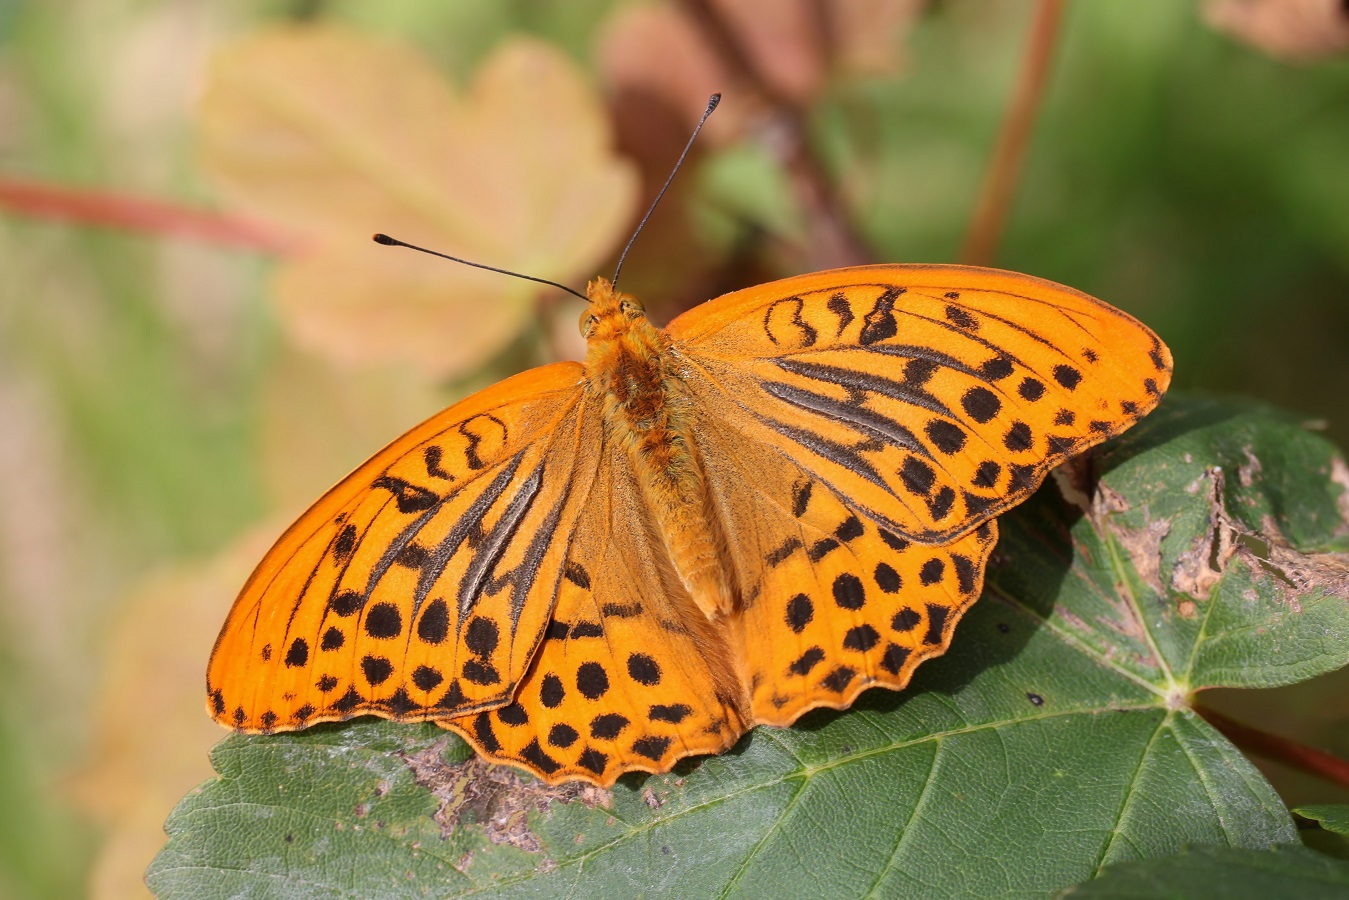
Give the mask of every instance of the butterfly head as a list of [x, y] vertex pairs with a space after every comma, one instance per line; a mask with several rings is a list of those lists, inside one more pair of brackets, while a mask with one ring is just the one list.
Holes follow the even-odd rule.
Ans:
[[645, 320], [645, 311], [640, 301], [632, 295], [616, 290], [607, 279], [600, 277], [590, 282], [586, 292], [589, 305], [582, 314], [579, 323], [582, 336], [589, 340], [608, 340], [622, 335], [631, 330], [633, 323]]

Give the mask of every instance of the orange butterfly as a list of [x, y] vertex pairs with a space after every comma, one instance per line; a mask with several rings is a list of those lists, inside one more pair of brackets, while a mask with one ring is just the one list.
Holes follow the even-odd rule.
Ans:
[[369, 713], [401, 721], [433, 720], [461, 734], [485, 757], [530, 770], [551, 783], [574, 778], [608, 786], [626, 771], [664, 772], [684, 756], [721, 752], [757, 723], [785, 727], [811, 708], [845, 708], [867, 687], [904, 688], [918, 664], [945, 651], [959, 617], [980, 594], [985, 563], [996, 540], [996, 515], [1028, 497], [1054, 465], [1126, 429], [1157, 405], [1170, 380], [1171, 355], [1155, 334], [1130, 316], [1077, 291], [1025, 275], [959, 266], [880, 265], [820, 272], [749, 288], [706, 303], [658, 330], [635, 299], [600, 278], [589, 285], [582, 326], [589, 356], [524, 372], [453, 406], [397, 439], [331, 490], [279, 539], [243, 588], [216, 643], [207, 676], [210, 712], [222, 725], [265, 734]]

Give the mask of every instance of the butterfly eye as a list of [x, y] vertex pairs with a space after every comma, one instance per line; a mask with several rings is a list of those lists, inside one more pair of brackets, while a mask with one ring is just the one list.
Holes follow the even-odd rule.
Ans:
[[644, 309], [640, 304], [631, 300], [625, 299], [620, 301], [620, 310], [628, 319], [635, 319], [644, 315]]
[[579, 321], [580, 334], [585, 338], [589, 338], [597, 322], [597, 317], [588, 311], [583, 312]]

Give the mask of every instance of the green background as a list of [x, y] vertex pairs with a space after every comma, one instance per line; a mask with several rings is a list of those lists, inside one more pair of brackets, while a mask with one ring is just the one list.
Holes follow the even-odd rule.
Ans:
[[[80, 893], [104, 833], [68, 788], [95, 748], [93, 715], [110, 632], [135, 584], [166, 566], [204, 561], [274, 510], [259, 464], [263, 385], [275, 374], [280, 340], [264, 291], [268, 260], [251, 253], [42, 221], [0, 214], [0, 608], [0, 889], [0, 897], [63, 897]], [[1072, 3], [997, 264], [1070, 284], [1131, 311], [1156, 329], [1174, 350], [1177, 388], [1254, 396], [1318, 423], [1343, 447], [1349, 433], [1349, 63], [1342, 57], [1295, 65], [1277, 61], [1206, 26], [1193, 2]], [[502, 37], [524, 31], [554, 42], [592, 72], [598, 30], [618, 2], [248, 2], [191, 10], [166, 0], [49, 3], [0, 0], [0, 174], [210, 206], [212, 191], [193, 162], [191, 110], [178, 87], [212, 47], [284, 18], [334, 19], [413, 42], [462, 80]], [[935, 5], [908, 38], [900, 76], [833, 85], [811, 109], [811, 134], [829, 170], [855, 181], [853, 219], [879, 261], [956, 260], [1022, 48], [1030, 4], [949, 0]], [[751, 149], [711, 155], [692, 175], [705, 208], [738, 210], [734, 223], [708, 217], [708, 252], [787, 217], [771, 162]], [[1244, 720], [1349, 755], [1344, 677], [1329, 676], [1301, 686], [1212, 701]], [[1294, 774], [1266, 768], [1289, 803], [1343, 801], [1345, 796]], [[743, 267], [747, 279], [791, 272], [790, 261], [764, 254]], [[146, 47], [178, 49], [140, 75], [134, 64]], [[479, 375], [488, 381], [532, 360], [524, 351]], [[376, 447], [355, 442], [341, 451], [352, 466]], [[165, 28], [179, 28], [185, 40], [151, 40]]]

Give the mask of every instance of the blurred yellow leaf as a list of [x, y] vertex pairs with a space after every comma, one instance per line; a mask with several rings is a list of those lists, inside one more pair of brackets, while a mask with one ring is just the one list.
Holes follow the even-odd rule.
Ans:
[[75, 799], [105, 826], [104, 841], [90, 874], [89, 895], [94, 898], [149, 896], [142, 873], [164, 841], [163, 820], [183, 794], [214, 775], [208, 759], [208, 750], [226, 734], [206, 714], [204, 694], [204, 667], [219, 626], [250, 570], [281, 528], [273, 522], [246, 535], [213, 561], [153, 576], [135, 590], [112, 625], [104, 647], [106, 654], [94, 706], [90, 767], [78, 775], [73, 784]]
[[532, 38], [507, 41], [484, 62], [471, 87], [462, 95], [410, 47], [328, 27], [296, 27], [257, 34], [217, 54], [200, 108], [203, 163], [242, 210], [291, 226], [310, 237], [312, 250], [284, 265], [274, 283], [285, 326], [301, 343], [345, 365], [400, 360], [438, 377], [465, 372], [493, 356], [526, 326], [539, 294], [549, 288], [370, 243], [370, 234], [378, 230], [455, 256], [581, 286], [627, 232], [638, 184], [632, 166], [612, 153], [609, 124], [596, 94], [564, 55]]
[[[336, 481], [396, 436], [459, 398], [436, 387], [406, 367], [377, 367], [354, 372], [292, 349], [283, 350], [262, 390], [261, 470], [275, 507], [281, 514], [298, 515]], [[570, 317], [571, 332], [579, 334], [574, 326], [575, 317]]]

